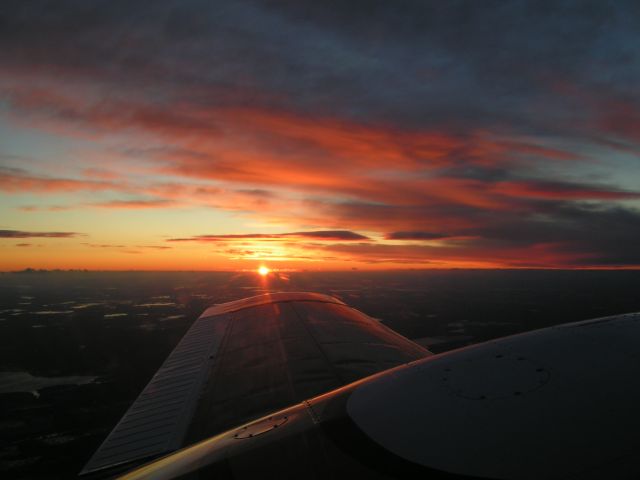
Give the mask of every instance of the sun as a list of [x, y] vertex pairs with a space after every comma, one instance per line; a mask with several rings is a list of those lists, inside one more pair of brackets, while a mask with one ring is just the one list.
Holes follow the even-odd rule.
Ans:
[[258, 271], [259, 275], [263, 276], [263, 277], [268, 275], [271, 271], [269, 268], [263, 265], [264, 266], [260, 266], [257, 271]]

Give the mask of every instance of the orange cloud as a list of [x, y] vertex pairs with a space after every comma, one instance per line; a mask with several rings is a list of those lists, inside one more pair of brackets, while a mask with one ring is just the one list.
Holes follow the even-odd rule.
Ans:
[[239, 234], [217, 235], [201, 235], [184, 238], [174, 238], [166, 240], [172, 242], [183, 242], [187, 241], [206, 242], [234, 241], [239, 240], [274, 240], [290, 238], [302, 238], [331, 241], [335, 240], [348, 241], [368, 241], [369, 237], [350, 231], [338, 230], [340, 231], [317, 231], [297, 232], [274, 234]]
[[168, 208], [178, 205], [174, 201], [163, 199], [156, 199], [154, 200], [113, 200], [111, 201], [86, 204], [88, 206], [109, 209], [145, 209]]

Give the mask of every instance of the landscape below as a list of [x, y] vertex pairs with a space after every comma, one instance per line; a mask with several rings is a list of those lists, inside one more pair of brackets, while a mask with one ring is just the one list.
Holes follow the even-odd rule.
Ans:
[[561, 323], [640, 310], [640, 298], [637, 294], [639, 271], [453, 270], [449, 271], [329, 272], [268, 272], [262, 275], [252, 272], [171, 273], [143, 272], [29, 272], [0, 274], [0, 430], [0, 475], [15, 478], [69, 478], [75, 476], [195, 319], [210, 305], [268, 292], [283, 291], [311, 291], [329, 294], [381, 321], [393, 329], [437, 352], [507, 335]]

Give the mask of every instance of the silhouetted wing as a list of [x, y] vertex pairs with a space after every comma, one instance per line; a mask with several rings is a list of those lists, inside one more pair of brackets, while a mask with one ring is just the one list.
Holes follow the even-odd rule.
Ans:
[[82, 475], [162, 455], [245, 422], [347, 384], [364, 377], [430, 355], [429, 351], [391, 330], [377, 321], [329, 296], [305, 293], [278, 293], [258, 296], [209, 308], [194, 323], [137, 399], [84, 468]]

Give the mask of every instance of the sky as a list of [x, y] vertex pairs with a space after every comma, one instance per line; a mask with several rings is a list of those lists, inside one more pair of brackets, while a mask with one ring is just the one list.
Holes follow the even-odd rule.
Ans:
[[327, 270], [422, 268], [638, 268], [640, 259], [640, 3], [617, 1], [231, 0], [226, 1], [6, 0], [0, 3], [0, 271], [29, 268], [119, 270], [237, 270], [257, 268]]

